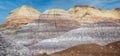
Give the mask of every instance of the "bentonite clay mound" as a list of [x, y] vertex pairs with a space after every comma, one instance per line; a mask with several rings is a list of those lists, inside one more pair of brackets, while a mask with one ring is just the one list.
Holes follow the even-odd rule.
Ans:
[[58, 52], [51, 55], [52, 56], [119, 56], [120, 54], [120, 52], [117, 51], [113, 49], [106, 47], [101, 46], [94, 44], [84, 44], [76, 46], [75, 46], [63, 51]]

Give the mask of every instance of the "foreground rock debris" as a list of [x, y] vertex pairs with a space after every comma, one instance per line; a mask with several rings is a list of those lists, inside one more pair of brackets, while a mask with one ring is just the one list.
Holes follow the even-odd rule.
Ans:
[[115, 41], [117, 42], [110, 43], [105, 46], [108, 46], [110, 48], [117, 50], [120, 52], [120, 41]]
[[118, 51], [107, 47], [101, 46], [94, 44], [84, 44], [76, 46], [75, 46], [65, 50], [52, 54], [51, 56], [119, 56], [120, 54], [120, 52]]

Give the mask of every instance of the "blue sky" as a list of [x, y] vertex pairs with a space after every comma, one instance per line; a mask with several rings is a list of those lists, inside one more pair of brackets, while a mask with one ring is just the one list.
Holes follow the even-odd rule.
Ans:
[[103, 9], [108, 10], [110, 10], [116, 8], [120, 8], [120, 0], [0, 0], [0, 24], [4, 22], [4, 21], [8, 15], [10, 11], [20, 6], [25, 5], [31, 6], [41, 12], [43, 12], [48, 9], [55, 8], [60, 8], [66, 10], [67, 10], [72, 7], [76, 5], [87, 5], [92, 6]]

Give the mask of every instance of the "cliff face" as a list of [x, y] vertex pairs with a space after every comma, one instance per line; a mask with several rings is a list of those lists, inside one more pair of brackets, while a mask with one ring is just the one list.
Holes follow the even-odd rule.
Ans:
[[10, 12], [7, 18], [3, 24], [2, 26], [4, 27], [9, 26], [7, 27], [11, 26], [9, 27], [14, 27], [22, 25], [24, 25], [30, 22], [34, 19], [38, 18], [40, 14], [40, 12], [31, 7], [27, 6], [23, 6], [19, 7], [14, 10]]

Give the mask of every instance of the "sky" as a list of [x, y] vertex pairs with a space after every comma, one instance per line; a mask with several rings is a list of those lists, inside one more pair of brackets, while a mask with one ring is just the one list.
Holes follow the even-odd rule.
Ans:
[[30, 6], [36, 9], [41, 12], [43, 12], [48, 9], [55, 8], [60, 8], [66, 10], [67, 10], [76, 5], [84, 5], [82, 6], [87, 5], [92, 6], [98, 8], [106, 10], [111, 10], [116, 8], [120, 8], [120, 0], [0, 0], [0, 24], [2, 24], [5, 20], [6, 18], [9, 14], [9, 12], [16, 8], [21, 6], [24, 5]]

